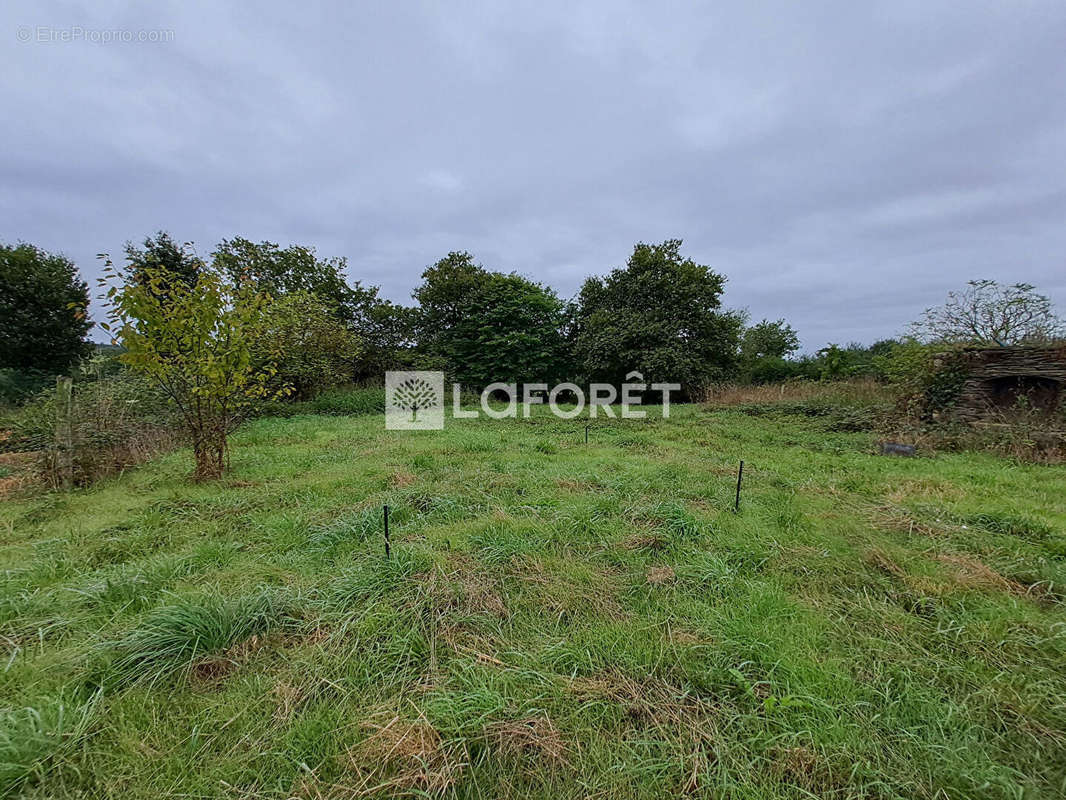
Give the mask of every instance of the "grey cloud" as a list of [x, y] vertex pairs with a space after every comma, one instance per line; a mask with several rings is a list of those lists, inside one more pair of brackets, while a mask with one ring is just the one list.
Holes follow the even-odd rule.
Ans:
[[[99, 271], [94, 255], [163, 227], [205, 252], [228, 235], [313, 244], [324, 254], [348, 256], [352, 277], [381, 285], [386, 296], [405, 301], [424, 267], [452, 249], [468, 249], [489, 266], [521, 271], [572, 295], [584, 276], [622, 265], [634, 241], [684, 237], [688, 254], [728, 274], [726, 304], [747, 307], [755, 317], [788, 317], [808, 347], [888, 336], [973, 276], [1031, 282], [1065, 302], [1066, 108], [1060, 99], [1066, 82], [1066, 8], [1059, 2], [970, 3], [953, 7], [897, 1], [876, 3], [736, 4], [731, 7], [637, 3], [253, 5], [14, 3], [0, 9], [0, 86], [7, 119], [0, 159], [0, 240], [25, 239], [69, 254], [89, 278]], [[19, 26], [174, 30], [169, 43], [25, 43], [15, 40]]]

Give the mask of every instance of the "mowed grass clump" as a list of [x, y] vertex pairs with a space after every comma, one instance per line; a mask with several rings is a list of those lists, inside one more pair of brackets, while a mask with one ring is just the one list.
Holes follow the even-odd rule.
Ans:
[[[562, 421], [537, 408], [531, 419], [449, 420], [445, 431], [386, 432], [380, 415], [330, 413], [255, 420], [237, 433], [231, 474], [216, 484], [188, 483], [188, 453], [175, 453], [92, 489], [33, 497], [0, 505], [0, 792], [41, 797], [385, 797], [1050, 798], [1066, 795], [1066, 470], [980, 454], [945, 453], [908, 460], [876, 456], [875, 435], [845, 416], [763, 413], [731, 407], [676, 406], [668, 420], [599, 419]], [[746, 471], [739, 513], [732, 511], [739, 460]], [[390, 506], [390, 558], [385, 556], [383, 505]]]

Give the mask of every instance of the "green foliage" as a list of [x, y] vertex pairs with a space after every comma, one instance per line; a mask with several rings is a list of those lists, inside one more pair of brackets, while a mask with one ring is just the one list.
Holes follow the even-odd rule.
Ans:
[[957, 349], [945, 349], [943, 345], [925, 344], [913, 338], [897, 343], [887, 355], [879, 356], [876, 361], [877, 367], [887, 379], [897, 386], [912, 412], [926, 416], [951, 408], [959, 397], [967, 374]]
[[203, 267], [203, 262], [192, 249], [191, 243], [178, 244], [168, 232], [160, 231], [154, 236], [146, 237], [140, 248], [129, 241], [125, 246], [126, 260], [126, 280], [138, 284], [155, 293], [161, 302], [165, 303], [173, 288], [179, 286], [189, 289], [194, 286]]
[[799, 339], [797, 333], [784, 319], [774, 321], [765, 320], [744, 330], [740, 343], [739, 378], [746, 382], [759, 384], [776, 382], [787, 379], [796, 375], [796, 364], [786, 359], [799, 349]]
[[382, 414], [385, 410], [385, 393], [382, 387], [337, 387], [319, 393], [309, 404], [311, 409], [318, 413], [353, 415]]
[[197, 479], [216, 478], [223, 472], [228, 437], [251, 410], [256, 401], [270, 394], [269, 383], [276, 372], [263, 351], [253, 355], [253, 343], [266, 341], [261, 333], [268, 299], [246, 283], [235, 283], [215, 267], [202, 267], [193, 285], [172, 281], [169, 272], [149, 264], [140, 269], [136, 280], [121, 282], [124, 276], [107, 260], [102, 284], [113, 281], [105, 296], [110, 302], [108, 328], [125, 349], [122, 361], [160, 387], [174, 403], [194, 448]]
[[290, 386], [296, 399], [305, 399], [324, 389], [350, 382], [355, 372], [355, 364], [361, 355], [361, 346], [349, 329], [330, 313], [327, 307], [317, 296], [304, 289], [282, 295], [266, 304], [264, 316], [251, 348], [254, 363], [261, 368], [274, 370], [266, 387], [275, 395]]
[[783, 319], [773, 321], [765, 320], [745, 329], [740, 341], [740, 350], [741, 358], [746, 361], [754, 361], [765, 358], [785, 358], [799, 350], [799, 339], [795, 330]]
[[0, 368], [0, 406], [7, 405], [18, 405], [35, 395], [52, 382], [53, 377], [47, 373], [36, 370], [24, 370]]
[[550, 289], [515, 274], [491, 272], [476, 264], [470, 254], [453, 252], [423, 273], [423, 281], [414, 294], [420, 305], [419, 340], [427, 366], [443, 368], [458, 382], [480, 388], [492, 382], [557, 382], [566, 372], [566, 349], [562, 334], [563, 304]]
[[621, 384], [630, 371], [639, 371], [647, 382], [678, 382], [689, 396], [710, 383], [730, 376], [736, 367], [742, 315], [720, 310], [725, 277], [680, 255], [681, 240], [668, 240], [659, 245], [638, 244], [624, 269], [616, 269], [604, 278], [589, 278], [581, 289], [573, 315], [573, 339], [578, 371], [586, 380]]
[[302, 414], [323, 414], [343, 416], [357, 416], [379, 414], [385, 414], [385, 389], [379, 385], [350, 385], [326, 388], [307, 400], [300, 401], [278, 400], [269, 400], [258, 404], [257, 416], [289, 417]]
[[[796, 360], [767, 364], [766, 371], [776, 379], [799, 378], [835, 381], [856, 377], [871, 377], [880, 380], [889, 380], [882, 368], [885, 358], [891, 354], [898, 343], [891, 339], [878, 341], [868, 346], [855, 342], [842, 346], [832, 342], [812, 356], [805, 356]], [[771, 380], [753, 380], [754, 383], [771, 382]]]
[[[349, 284], [346, 277], [347, 263], [344, 258], [320, 258], [313, 248], [297, 245], [282, 248], [271, 242], [256, 243], [237, 237], [220, 243], [213, 255], [213, 264], [237, 285], [248, 285], [280, 302], [289, 295], [315, 298], [328, 315], [340, 321], [359, 344], [359, 353], [351, 353], [342, 376], [324, 376], [318, 384], [341, 383], [348, 379], [380, 379], [386, 370], [400, 368], [409, 364], [414, 332], [414, 311], [379, 298], [378, 287], [364, 286], [359, 281]], [[321, 330], [326, 324], [316, 311], [316, 324]], [[329, 337], [335, 344], [339, 337], [334, 330]], [[327, 370], [333, 372], [339, 365], [335, 362]], [[302, 387], [298, 387], [298, 395], [308, 394]]]
[[417, 357], [415, 351], [419, 314], [419, 309], [399, 305], [377, 297], [378, 288], [372, 287], [366, 292], [371, 293], [355, 323], [354, 330], [363, 348], [362, 355], [357, 363], [354, 376], [356, 380], [369, 380], [380, 381], [387, 370], [411, 369]]
[[367, 302], [366, 293], [358, 283], [354, 289], [348, 285], [345, 277], [346, 261], [342, 258], [320, 259], [313, 248], [297, 245], [282, 248], [271, 242], [254, 243], [240, 237], [220, 242], [213, 255], [213, 265], [235, 285], [251, 287], [257, 293], [279, 298], [295, 293], [314, 296], [335, 316], [347, 324], [352, 323], [360, 312], [361, 306]]
[[819, 378], [824, 379], [840, 379], [853, 374], [844, 350], [835, 343], [831, 343], [817, 352], [820, 363], [820, 371]]
[[18, 371], [22, 374], [7, 373], [5, 395], [20, 394], [22, 388], [34, 379], [26, 371], [36, 371], [51, 376], [67, 372], [92, 349], [85, 338], [91, 325], [88, 315], [89, 294], [87, 284], [81, 280], [74, 264], [64, 256], [49, 253], [30, 244], [23, 243], [13, 246], [0, 244], [0, 369]]

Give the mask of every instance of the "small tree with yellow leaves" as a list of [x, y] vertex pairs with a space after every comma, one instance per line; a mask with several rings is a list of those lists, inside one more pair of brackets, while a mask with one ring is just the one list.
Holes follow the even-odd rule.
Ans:
[[287, 392], [287, 388], [267, 389], [275, 370], [271, 362], [253, 358], [252, 344], [261, 340], [260, 330], [269, 298], [234, 281], [214, 266], [200, 264], [193, 282], [173, 281], [163, 266], [142, 265], [135, 276], [117, 267], [104, 255], [105, 271], [100, 283], [107, 288], [108, 322], [102, 325], [125, 350], [121, 358], [126, 364], [160, 386], [177, 408], [194, 450], [196, 480], [218, 479], [227, 465], [228, 436], [239, 426], [258, 399]]

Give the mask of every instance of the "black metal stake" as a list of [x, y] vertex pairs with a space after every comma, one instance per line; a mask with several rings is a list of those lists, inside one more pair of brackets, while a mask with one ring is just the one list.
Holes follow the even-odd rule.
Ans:
[[740, 460], [736, 488], [735, 505], [734, 512], [738, 514], [739, 509], [741, 494], [742, 477], [743, 475], [744, 461]]
[[384, 517], [384, 532], [385, 554], [387, 559], [391, 559], [389, 528], [389, 505], [383, 505]]
[[589, 430], [590, 426], [586, 424], [585, 429], [585, 443], [587, 446], [589, 439]]

